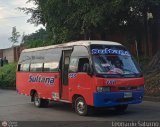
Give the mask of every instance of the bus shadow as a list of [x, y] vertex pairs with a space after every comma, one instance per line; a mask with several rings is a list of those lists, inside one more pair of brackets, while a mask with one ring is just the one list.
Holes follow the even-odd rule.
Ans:
[[49, 103], [48, 108], [54, 108], [56, 110], [63, 111], [67, 111], [72, 112], [73, 111], [72, 106], [71, 104], [60, 102], [50, 102], [50, 105]]
[[112, 108], [107, 108], [105, 109], [95, 109], [94, 112], [91, 117], [113, 117], [127, 115], [134, 113], [129, 111], [128, 110], [123, 112], [118, 112]]
[[[93, 113], [89, 114], [88, 117], [109, 117], [120, 116], [132, 114], [135, 114], [136, 112], [128, 110], [124, 112], [118, 112], [112, 108], [94, 108]], [[73, 111], [72, 106], [71, 104], [55, 102], [51, 102], [48, 107], [49, 108], [54, 108], [55, 110], [69, 112], [67, 113], [72, 113], [70, 112], [74, 113], [74, 109]]]

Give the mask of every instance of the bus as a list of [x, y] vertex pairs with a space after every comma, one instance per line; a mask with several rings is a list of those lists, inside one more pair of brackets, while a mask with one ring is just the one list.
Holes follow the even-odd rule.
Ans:
[[79, 41], [66, 43], [62, 44], [43, 47], [27, 49], [23, 50], [20, 56], [19, 61], [17, 66], [16, 79], [16, 88], [18, 93], [23, 95], [30, 96], [32, 101], [36, 107], [46, 107], [50, 101], [63, 102], [70, 103], [77, 114], [84, 116], [88, 114], [93, 111], [94, 107], [99, 108], [114, 108], [118, 111], [125, 111], [129, 104], [137, 104], [141, 103], [144, 95], [144, 78], [142, 73], [138, 65], [130, 53], [122, 44], [115, 42], [107, 41], [103, 41], [90, 40], [86, 41]]

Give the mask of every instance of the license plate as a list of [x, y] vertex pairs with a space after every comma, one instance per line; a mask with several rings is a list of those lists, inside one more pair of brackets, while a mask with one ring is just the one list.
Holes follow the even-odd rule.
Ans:
[[124, 94], [124, 98], [131, 98], [132, 96], [132, 92], [125, 92]]

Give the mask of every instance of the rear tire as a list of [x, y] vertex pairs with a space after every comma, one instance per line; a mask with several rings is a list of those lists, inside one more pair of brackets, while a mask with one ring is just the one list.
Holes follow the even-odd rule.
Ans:
[[49, 100], [40, 98], [38, 95], [38, 93], [35, 93], [34, 96], [34, 105], [37, 107], [47, 107], [49, 103]]

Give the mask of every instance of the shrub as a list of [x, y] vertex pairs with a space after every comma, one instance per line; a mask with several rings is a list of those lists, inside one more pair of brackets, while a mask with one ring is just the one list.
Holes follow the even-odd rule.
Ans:
[[10, 64], [7, 64], [2, 67], [0, 67], [0, 88], [15, 88], [16, 84], [16, 64], [14, 63]]

